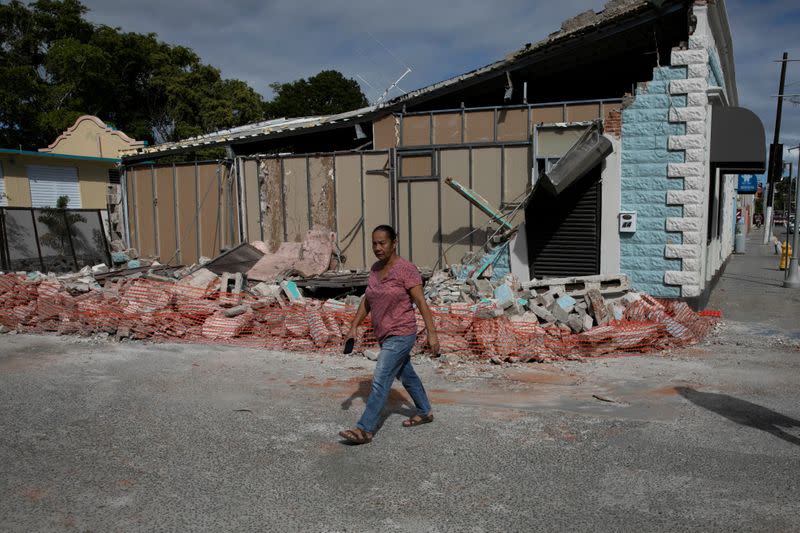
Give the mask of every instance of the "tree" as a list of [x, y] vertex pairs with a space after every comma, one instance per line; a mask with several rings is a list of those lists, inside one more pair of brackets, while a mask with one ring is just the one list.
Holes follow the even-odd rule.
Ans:
[[13, 0], [7, 4], [0, 4], [0, 146], [31, 148], [48, 144], [81, 114], [97, 115], [133, 137], [151, 142], [169, 141], [257, 121], [263, 119], [263, 99], [243, 81], [223, 79], [218, 69], [203, 63], [191, 49], [159, 42], [156, 35], [123, 32], [118, 28], [94, 25], [82, 19], [87, 9], [77, 0], [39, 0], [26, 6], [18, 0]]
[[337, 114], [367, 106], [368, 102], [356, 80], [345, 78], [340, 72], [333, 70], [325, 70], [307, 79], [300, 79], [290, 83], [273, 83], [269, 85], [276, 94], [275, 99], [264, 104], [265, 114], [268, 118], [294, 117]]

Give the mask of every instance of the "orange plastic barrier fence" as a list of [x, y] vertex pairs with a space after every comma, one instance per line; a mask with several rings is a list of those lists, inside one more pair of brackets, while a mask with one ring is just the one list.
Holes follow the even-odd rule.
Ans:
[[[335, 300], [311, 300], [291, 304], [272, 298], [256, 298], [247, 293], [233, 294], [144, 279], [126, 279], [106, 283], [105, 287], [73, 294], [56, 281], [46, 279], [31, 281], [20, 275], [0, 275], [0, 324], [25, 332], [56, 332], [62, 334], [92, 335], [102, 333], [135, 339], [169, 342], [220, 343], [270, 349], [310, 352], [339, 352], [356, 308]], [[568, 327], [555, 324], [543, 325], [513, 317], [479, 318], [481, 305], [457, 304], [432, 308], [442, 352], [460, 355], [466, 358], [497, 358], [515, 361], [548, 361], [616, 354], [642, 353], [698, 342], [717, 321], [716, 317], [697, 314], [681, 301], [661, 301], [642, 295], [641, 299], [627, 306], [623, 319], [594, 327], [586, 332], [575, 334]], [[356, 341], [356, 350], [376, 345], [368, 320]], [[418, 314], [418, 347], [425, 347], [424, 323]], [[245, 310], [237, 316], [224, 316], [227, 309], [244, 304]]]

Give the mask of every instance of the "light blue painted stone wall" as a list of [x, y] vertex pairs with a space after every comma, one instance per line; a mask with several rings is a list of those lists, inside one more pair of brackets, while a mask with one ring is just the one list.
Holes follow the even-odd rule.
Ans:
[[637, 232], [620, 234], [620, 263], [622, 272], [628, 274], [634, 288], [657, 297], [676, 298], [681, 296], [681, 287], [664, 285], [664, 273], [669, 270], [681, 270], [682, 260], [664, 258], [665, 244], [682, 244], [682, 234], [678, 232], [666, 232], [666, 217], [683, 217], [683, 207], [666, 205], [667, 190], [683, 190], [683, 179], [667, 178], [667, 165], [672, 162], [684, 162], [684, 151], [668, 151], [668, 139], [670, 135], [685, 135], [685, 123], [669, 123], [669, 108], [674, 107], [686, 107], [686, 96], [670, 96], [669, 81], [687, 78], [687, 67], [662, 67], [654, 69], [653, 80], [647, 83], [645, 90], [639, 90], [632, 104], [623, 110], [621, 148], [621, 211], [637, 211]]
[[708, 82], [709, 86], [715, 86], [720, 87], [726, 90], [724, 79], [718, 54], [716, 49], [712, 48], [708, 49], [709, 65], [709, 69]]

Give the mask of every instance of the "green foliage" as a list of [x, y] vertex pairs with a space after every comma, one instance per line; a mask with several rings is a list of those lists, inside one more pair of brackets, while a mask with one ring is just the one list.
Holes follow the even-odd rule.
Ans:
[[337, 114], [367, 106], [368, 102], [357, 82], [352, 79], [345, 78], [340, 72], [332, 70], [325, 70], [307, 79], [302, 79], [289, 83], [274, 83], [269, 85], [277, 95], [274, 99], [264, 105], [265, 114], [268, 118], [295, 117]]
[[204, 64], [191, 49], [159, 42], [155, 34], [126, 33], [117, 28], [93, 25], [82, 18], [87, 9], [76, 0], [42, 0], [26, 5], [17, 0], [13, 0], [7, 4], [0, 4], [0, 146], [32, 148], [47, 145], [81, 114], [97, 115], [135, 138], [155, 142], [168, 141], [257, 121], [263, 118], [262, 97], [242, 81], [222, 79], [218, 69]]
[[155, 34], [141, 34], [89, 23], [83, 17], [87, 10], [78, 0], [39, 0], [26, 5], [18, 0], [0, 4], [0, 146], [31, 149], [47, 145], [82, 114], [96, 115], [134, 138], [152, 143], [170, 141], [259, 121], [266, 117], [291, 117], [337, 113], [365, 106], [367, 102], [357, 83], [336, 71], [323, 71], [307, 80], [271, 85], [277, 96], [272, 102], [267, 102], [243, 81], [222, 78], [219, 70], [203, 63], [191, 49], [160, 42]]

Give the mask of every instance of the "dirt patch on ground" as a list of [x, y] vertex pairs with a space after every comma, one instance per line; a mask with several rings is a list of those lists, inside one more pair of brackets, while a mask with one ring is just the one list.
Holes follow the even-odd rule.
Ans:
[[579, 385], [583, 380], [578, 376], [560, 371], [556, 369], [551, 370], [539, 369], [514, 369], [504, 373], [505, 377], [511, 381], [532, 384], [572, 386]]

